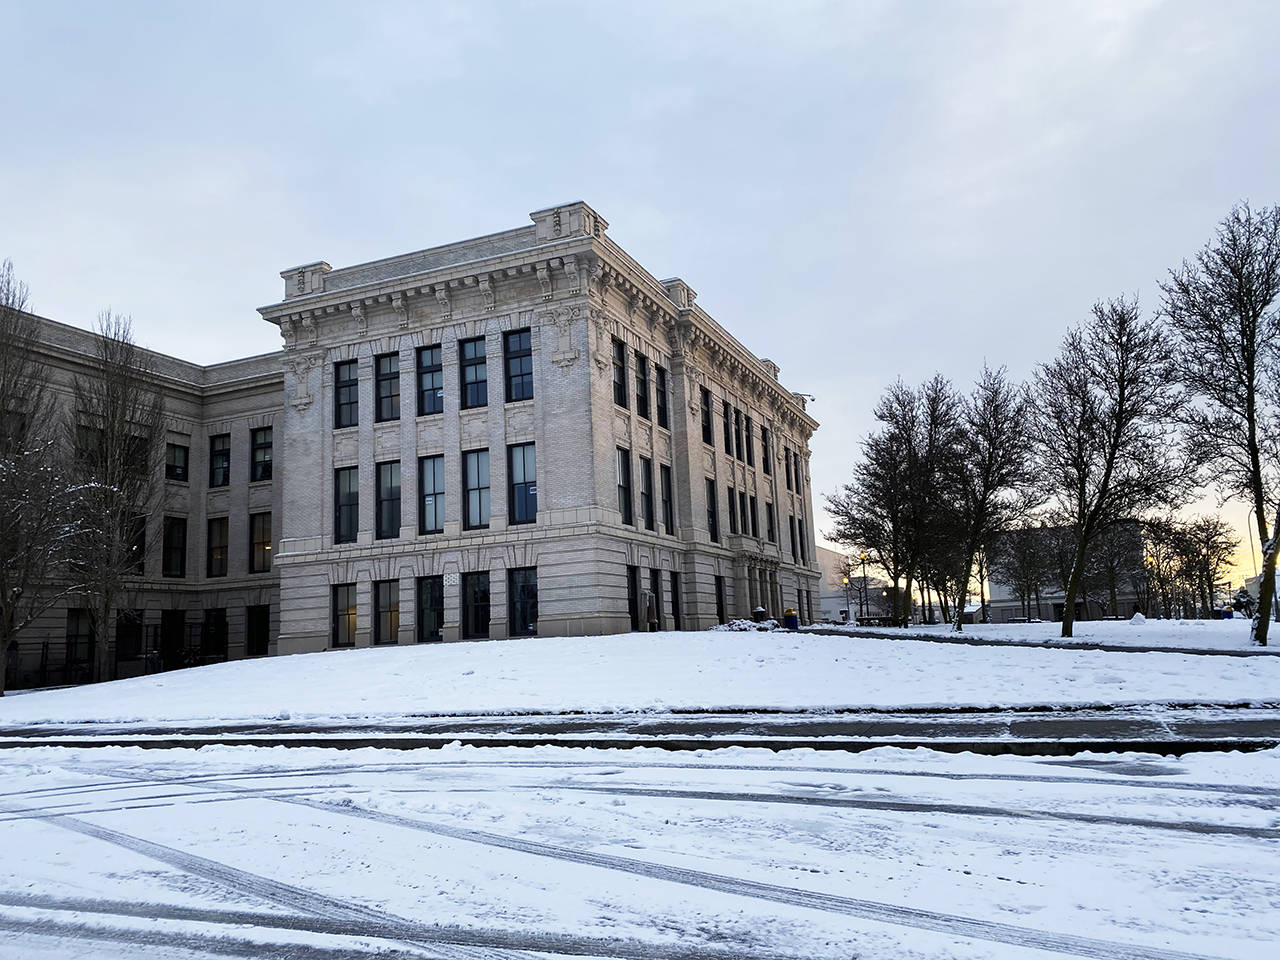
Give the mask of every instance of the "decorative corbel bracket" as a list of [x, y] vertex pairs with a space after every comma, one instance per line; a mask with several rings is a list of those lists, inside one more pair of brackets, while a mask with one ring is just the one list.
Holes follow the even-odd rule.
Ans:
[[393, 293], [391, 299], [392, 307], [399, 321], [398, 325], [400, 329], [404, 329], [408, 327], [409, 323], [409, 311], [404, 296], [400, 293]]
[[442, 319], [449, 319], [452, 315], [452, 308], [447, 285], [443, 283], [437, 283], [433, 287], [436, 299], [442, 309]]
[[368, 321], [364, 306], [363, 304], [356, 303], [351, 305], [350, 312], [356, 324], [357, 332], [360, 336], [367, 335]]
[[484, 303], [484, 307], [486, 311], [492, 311], [495, 306], [495, 297], [490, 278], [487, 274], [478, 278], [479, 287]]

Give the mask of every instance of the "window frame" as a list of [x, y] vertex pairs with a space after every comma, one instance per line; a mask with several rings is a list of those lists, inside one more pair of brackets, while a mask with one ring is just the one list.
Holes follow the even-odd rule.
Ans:
[[[333, 540], [334, 545], [357, 542], [359, 531], [359, 467], [355, 465], [334, 468], [333, 485], [333, 507], [334, 511]], [[342, 488], [342, 481], [348, 478], [352, 478], [351, 489], [344, 492]]]
[[231, 454], [231, 433], [221, 433], [209, 436], [209, 477], [208, 486], [212, 489], [230, 486]]
[[349, 359], [335, 362], [333, 366], [334, 384], [334, 429], [343, 429], [358, 426], [359, 420], [359, 360]]
[[615, 337], [612, 340], [612, 380], [614, 404], [625, 409], [629, 409], [629, 398], [627, 378], [627, 349], [623, 341]]
[[[475, 409], [487, 407], [487, 351], [486, 338], [482, 336], [458, 341], [460, 400], [461, 409]], [[473, 372], [478, 370], [482, 372], [473, 376]], [[471, 357], [467, 355], [468, 350], [472, 351]], [[473, 352], [478, 348], [479, 352]]]
[[642, 456], [638, 459], [640, 468], [639, 474], [640, 515], [645, 531], [656, 531], [654, 493], [652, 462], [650, 458]]
[[700, 387], [701, 417], [702, 441], [703, 443], [714, 447], [714, 425], [710, 390], [705, 387]]
[[667, 464], [659, 464], [659, 483], [664, 532], [669, 535], [675, 535], [674, 494], [672, 468]]
[[656, 421], [659, 427], [670, 430], [667, 390], [668, 392], [668, 380], [666, 368], [656, 363], [654, 367], [655, 403]]
[[[189, 472], [190, 456], [189, 445], [167, 442], [165, 457], [165, 478], [170, 481], [185, 483], [189, 483]], [[181, 456], [175, 456], [180, 450]]]
[[621, 517], [621, 522], [625, 525], [634, 526], [634, 513], [631, 462], [631, 450], [620, 446], [616, 448], [617, 493], [618, 507]]
[[746, 460], [747, 465], [751, 467], [755, 467], [754, 421], [748, 412], [744, 416], [744, 428]]
[[[272, 563], [272, 515], [270, 511], [263, 511], [249, 514], [249, 556], [248, 573], [253, 574], [266, 573], [270, 572]], [[260, 538], [265, 532], [265, 540]]]
[[375, 401], [375, 423], [392, 422], [400, 419], [400, 368], [398, 352], [391, 352], [374, 356]]
[[[162, 527], [162, 577], [169, 579], [184, 579], [187, 574], [187, 516], [164, 516]], [[176, 566], [170, 562], [177, 560]]]
[[[228, 576], [229, 562], [229, 516], [207, 517], [206, 532], [206, 579], [222, 578]], [[220, 538], [215, 538], [214, 532], [217, 527], [221, 530]]]
[[[505, 402], [510, 403], [534, 399], [534, 390], [531, 333], [530, 327], [506, 332], [503, 336], [505, 395]], [[512, 384], [524, 384], [527, 379], [527, 387], [520, 389], [514, 389]], [[528, 367], [513, 372], [513, 360], [521, 367]], [[512, 349], [513, 338], [517, 338], [517, 347]], [[527, 364], [519, 363], [527, 359]]]
[[723, 441], [724, 451], [728, 456], [733, 456], [732, 415], [732, 406], [728, 399], [722, 399], [722, 406], [723, 430]]
[[[417, 347], [416, 354], [417, 398], [417, 417], [430, 416], [444, 413], [443, 347], [439, 344]], [[434, 353], [434, 363], [424, 363], [424, 359], [430, 359]], [[431, 378], [433, 385], [428, 386], [427, 378]]]
[[[537, 479], [536, 446], [533, 441], [507, 445], [508, 508], [508, 526], [536, 524], [537, 516]], [[530, 465], [534, 476], [529, 478]], [[519, 457], [519, 470], [517, 470], [517, 457]], [[517, 474], [524, 478], [517, 481]]]
[[[443, 575], [430, 575], [415, 578], [415, 639], [418, 643], [443, 641], [443, 629], [445, 605]], [[430, 614], [437, 627], [433, 633], [425, 631]], [[438, 600], [438, 604], [427, 602]]]
[[734, 457], [740, 462], [744, 461], [743, 417], [740, 408], [734, 407]]
[[[331, 634], [330, 639], [331, 647], [345, 649], [354, 647], [358, 628], [358, 598], [357, 583], [331, 584]], [[346, 642], [339, 642], [339, 637], [344, 637]], [[346, 605], [340, 606], [340, 602]]]
[[637, 415], [647, 420], [650, 420], [650, 413], [649, 394], [650, 390], [648, 357], [637, 349], [634, 353], [635, 373], [635, 398], [636, 402], [635, 411]]
[[771, 434], [769, 428], [762, 425], [761, 430], [761, 438], [762, 470], [765, 475], [772, 475], [771, 441]]
[[396, 645], [399, 640], [400, 611], [400, 585], [398, 579], [372, 581], [372, 588], [373, 615], [372, 619], [373, 635], [370, 643], [375, 646], [383, 646]]
[[[489, 448], [462, 451], [463, 523], [463, 530], [489, 529], [491, 517], [491, 468]], [[481, 479], [477, 474], [475, 487], [471, 485], [472, 472], [480, 473], [482, 468], [484, 484], [477, 482]], [[472, 510], [473, 505], [472, 498], [475, 493], [475, 506], [480, 517], [474, 516]]]
[[[445, 459], [443, 455], [429, 455], [418, 458], [418, 534], [423, 535], [443, 533], [445, 521], [446, 495]], [[427, 522], [428, 512], [438, 520], [438, 526], [428, 527]], [[431, 489], [428, 489], [427, 476], [429, 465], [432, 479]], [[426, 499], [429, 495], [433, 499], [429, 512]]]
[[720, 543], [720, 539], [718, 523], [718, 510], [717, 489], [714, 479], [705, 477], [705, 492], [707, 503], [707, 522], [710, 539], [712, 543]]
[[[460, 595], [462, 619], [461, 629], [462, 639], [471, 640], [487, 639], [490, 637], [492, 596], [489, 570], [463, 573], [460, 579]], [[482, 603], [473, 601], [474, 586], [483, 585], [484, 599]], [[483, 613], [483, 630], [479, 629], [479, 613]]]
[[[397, 459], [375, 463], [375, 540], [385, 540], [399, 538], [402, 516], [401, 506], [402, 476], [401, 461]], [[389, 475], [389, 482], [384, 483], [384, 478]]]
[[[507, 587], [509, 636], [538, 636], [538, 596], [537, 567], [508, 568]], [[522, 587], [527, 587], [532, 583], [532, 593], [522, 592]], [[523, 628], [516, 626], [523, 623]]]
[[[270, 604], [253, 604], [245, 606], [245, 641], [246, 657], [254, 657], [265, 656], [269, 653], [270, 635]], [[259, 625], [261, 629], [260, 645], [257, 635]]]
[[261, 482], [273, 480], [273, 426], [266, 426], [252, 429], [250, 433], [251, 445], [250, 476], [250, 482]]

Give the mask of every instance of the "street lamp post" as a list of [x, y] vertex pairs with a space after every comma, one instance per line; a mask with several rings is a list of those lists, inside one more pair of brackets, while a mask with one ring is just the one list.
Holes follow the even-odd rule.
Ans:
[[851, 608], [849, 592], [850, 579], [846, 576], [843, 579], [843, 583], [846, 605], [845, 609], [846, 621], [848, 620]]

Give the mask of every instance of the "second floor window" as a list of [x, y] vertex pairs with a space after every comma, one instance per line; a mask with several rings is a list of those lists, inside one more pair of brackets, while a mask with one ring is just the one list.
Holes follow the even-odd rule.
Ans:
[[531, 333], [528, 329], [506, 333], [504, 337], [504, 356], [506, 371], [506, 402], [512, 402], [533, 398], [533, 384], [531, 338]]
[[531, 523], [535, 522], [537, 510], [536, 459], [534, 443], [508, 446], [508, 466], [509, 488], [508, 522], [513, 525]]
[[334, 472], [334, 543], [354, 543], [357, 537], [359, 518], [359, 490], [358, 467], [337, 468]]
[[398, 537], [400, 532], [401, 490], [400, 461], [390, 461], [376, 464], [376, 514], [375, 535], [377, 539], [390, 539]]
[[419, 458], [419, 534], [439, 533], [443, 531], [445, 516], [445, 496], [444, 457], [440, 455]]
[[635, 355], [635, 373], [636, 411], [639, 416], [649, 420], [649, 361], [644, 355], [637, 351]]
[[464, 515], [464, 529], [481, 529], [489, 527], [490, 517], [490, 477], [489, 450], [463, 452], [463, 484], [465, 492]]
[[375, 383], [376, 393], [375, 422], [385, 422], [399, 419], [400, 413], [399, 405], [400, 397], [399, 355], [394, 353], [380, 355], [375, 358]]
[[163, 577], [182, 578], [186, 576], [186, 528], [187, 522], [185, 517], [165, 517], [163, 523], [163, 549], [162, 572]]
[[358, 425], [358, 363], [354, 360], [336, 363], [334, 367], [334, 384], [335, 388], [334, 401], [334, 428], [342, 428]]
[[657, 423], [660, 427], [669, 428], [669, 421], [667, 391], [667, 372], [665, 368], [659, 365], [655, 365], [655, 399]]
[[250, 546], [249, 573], [262, 573], [269, 572], [271, 568], [272, 529], [272, 516], [270, 512], [250, 514]]
[[701, 403], [701, 418], [702, 440], [705, 444], [714, 445], [713, 427], [710, 391], [704, 387], [700, 389]]
[[167, 479], [186, 483], [188, 479], [188, 468], [189, 448], [185, 445], [169, 443], [166, 447], [166, 465], [165, 474]]
[[738, 528], [737, 509], [736, 504], [737, 500], [734, 488], [730, 486], [727, 490], [729, 532], [732, 534], [738, 534]]
[[672, 474], [670, 465], [660, 464], [660, 490], [664, 532], [672, 536], [675, 532], [674, 516]]
[[792, 461], [790, 448], [784, 447], [784, 456], [785, 476], [786, 490], [793, 490], [792, 469]]
[[772, 471], [771, 436], [768, 428], [762, 426], [761, 434], [762, 469], [764, 474], [771, 475]]
[[624, 407], [628, 407], [627, 366], [627, 353], [625, 345], [620, 340], [614, 339], [612, 343], [612, 359], [613, 393], [615, 404]]
[[227, 517], [209, 518], [207, 525], [207, 555], [206, 576], [210, 578], [225, 577], [227, 573], [228, 543], [228, 532], [229, 522]]
[[709, 535], [712, 542], [719, 542], [717, 502], [717, 495], [714, 480], [707, 478], [705, 482], [705, 494], [707, 509], [707, 522]]
[[726, 454], [733, 456], [732, 409], [731, 405], [726, 399], [722, 404], [723, 434], [724, 450]]
[[631, 458], [630, 451], [619, 446], [616, 450], [617, 466], [617, 485], [618, 507], [623, 524], [633, 524], [632, 492], [631, 481]]
[[645, 530], [655, 530], [652, 464], [650, 458], [640, 457], [640, 514]]
[[766, 528], [767, 539], [771, 543], [777, 543], [776, 524], [776, 516], [774, 504], [770, 502], [766, 502], [765, 506]]
[[461, 405], [464, 409], [487, 406], [487, 368], [485, 338], [476, 338], [459, 342], [459, 350], [461, 370]]
[[444, 408], [443, 392], [442, 348], [437, 345], [418, 348], [417, 355], [418, 393], [417, 404], [417, 415], [421, 416], [442, 413]]
[[252, 453], [250, 478], [252, 482], [271, 480], [272, 476], [273, 430], [270, 426], [253, 430], [251, 434], [251, 449]]
[[229, 485], [230, 473], [230, 453], [231, 439], [229, 434], [222, 434], [210, 437], [209, 482], [209, 487], [221, 487]]
[[734, 433], [735, 457], [740, 461], [744, 461], [743, 425], [742, 422], [742, 414], [740, 410], [736, 408], [734, 410]]
[[745, 437], [746, 463], [750, 466], [755, 466], [755, 454], [753, 430], [754, 426], [751, 416], [747, 415], [745, 418]]
[[754, 538], [759, 539], [758, 512], [758, 503], [757, 496], [750, 496], [750, 535]]

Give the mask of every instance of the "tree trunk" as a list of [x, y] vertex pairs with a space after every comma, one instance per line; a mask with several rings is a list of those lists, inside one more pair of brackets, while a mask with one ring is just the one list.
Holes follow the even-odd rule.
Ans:
[[[1258, 646], [1267, 646], [1268, 630], [1275, 590], [1277, 546], [1277, 531], [1280, 526], [1280, 508], [1278, 508], [1275, 520], [1271, 529], [1271, 536], [1263, 540], [1262, 559], [1262, 576], [1259, 588], [1259, 600], [1251, 628], [1251, 642]], [[1266, 527], [1265, 519], [1260, 519], [1259, 528], [1265, 538]]]
[[1073, 638], [1073, 627], [1075, 620], [1075, 604], [1083, 576], [1085, 561], [1085, 544], [1083, 535], [1077, 535], [1075, 554], [1064, 600], [1063, 616], [1061, 634], [1062, 638]]

